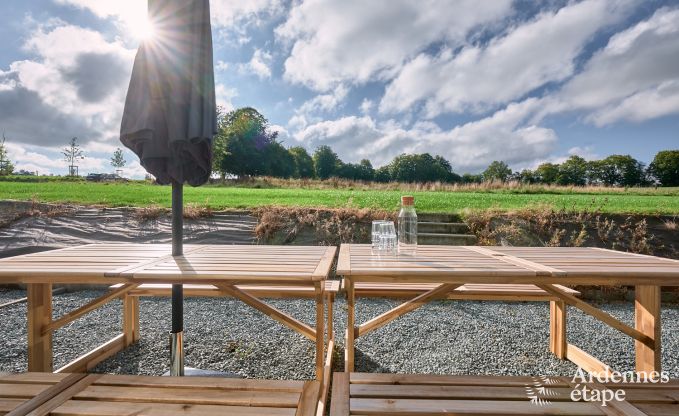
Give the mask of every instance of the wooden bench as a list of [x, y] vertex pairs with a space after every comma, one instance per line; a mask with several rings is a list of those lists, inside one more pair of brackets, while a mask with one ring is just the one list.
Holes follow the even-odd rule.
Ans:
[[0, 376], [0, 415], [14, 416], [35, 415], [76, 416], [121, 416], [126, 415], [147, 416], [186, 415], [263, 415], [309, 416], [316, 415], [320, 385], [319, 381], [284, 381], [232, 379], [203, 377], [166, 377], [84, 374], [24, 373]]
[[608, 389], [615, 391], [622, 389], [625, 393], [625, 401], [609, 401], [604, 408], [601, 402], [572, 401], [571, 394], [576, 386], [569, 377], [452, 376], [349, 373], [335, 373], [333, 381], [330, 416], [367, 415], [484, 415], [490, 416], [513, 415], [568, 415], [591, 416], [617, 415], [622, 416], [662, 416], [679, 415], [679, 380], [656, 384], [589, 384], [588, 387], [601, 391]]
[[[567, 354], [566, 329], [566, 303], [558, 297], [532, 284], [471, 284], [467, 283], [446, 294], [446, 299], [453, 300], [521, 301], [550, 301], [550, 351], [561, 359], [565, 359]], [[354, 293], [356, 297], [412, 298], [435, 289], [440, 284], [420, 283], [359, 282], [355, 282], [354, 287]], [[553, 285], [567, 294], [578, 297], [582, 294], [578, 291], [561, 285]], [[344, 279], [342, 289], [346, 283]]]

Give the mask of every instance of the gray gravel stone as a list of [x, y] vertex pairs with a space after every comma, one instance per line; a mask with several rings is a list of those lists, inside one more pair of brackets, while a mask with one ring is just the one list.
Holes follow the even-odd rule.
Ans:
[[[554, 358], [548, 350], [549, 308], [547, 303], [452, 302], [431, 303], [357, 340], [356, 362], [358, 371], [451, 374], [572, 375], [576, 368], [572, 363]], [[185, 304], [186, 364], [197, 368], [235, 373], [248, 378], [291, 379], [310, 379], [314, 377], [314, 345], [306, 339], [240, 302], [232, 299], [187, 298]], [[140, 320], [142, 337], [140, 342], [97, 366], [95, 372], [160, 375], [168, 369], [169, 354], [170, 298], [142, 298]], [[59, 367], [116, 335], [121, 327], [120, 301], [115, 301], [55, 332], [54, 339], [55, 367]], [[634, 345], [630, 338], [602, 324], [573, 308], [569, 308], [569, 340], [619, 370], [632, 370], [634, 366]], [[2, 309], [2, 328], [0, 332], [0, 371], [26, 371], [26, 303]], [[663, 304], [663, 367], [674, 377], [679, 377], [679, 304]], [[100, 295], [104, 291], [88, 290], [54, 296], [54, 316], [59, 316]], [[307, 300], [268, 300], [271, 304], [313, 326], [315, 319], [314, 302]], [[357, 318], [361, 323], [395, 306], [397, 301], [378, 299], [358, 299]], [[634, 317], [633, 304], [626, 302], [598, 305], [604, 310], [631, 325]], [[339, 349], [343, 348], [342, 334], [346, 324], [346, 303], [341, 297], [335, 304], [335, 325]], [[25, 296], [25, 291], [0, 291], [0, 301]], [[336, 369], [342, 369], [341, 354], [337, 354]]]

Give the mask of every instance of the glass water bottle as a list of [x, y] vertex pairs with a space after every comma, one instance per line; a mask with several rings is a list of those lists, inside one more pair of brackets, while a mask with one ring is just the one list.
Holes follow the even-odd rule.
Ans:
[[414, 196], [402, 196], [401, 201], [401, 209], [398, 216], [398, 244], [399, 252], [406, 253], [415, 251], [417, 247], [417, 217], [414, 206]]

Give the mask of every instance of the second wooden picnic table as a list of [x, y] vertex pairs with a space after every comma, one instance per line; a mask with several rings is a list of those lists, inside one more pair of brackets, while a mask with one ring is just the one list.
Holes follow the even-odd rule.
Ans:
[[[534, 285], [616, 329], [635, 339], [636, 370], [642, 372], [660, 371], [661, 342], [660, 329], [661, 286], [679, 286], [679, 261], [668, 259], [596, 248], [539, 247], [418, 246], [416, 251], [409, 253], [374, 253], [370, 245], [345, 244], [340, 247], [337, 274], [344, 276], [348, 304], [345, 361], [345, 371], [354, 371], [354, 347], [355, 339], [387, 324], [397, 318], [434, 300], [441, 299], [464, 283], [489, 284], [529, 284]], [[396, 284], [435, 283], [433, 288], [358, 326], [355, 321], [355, 287], [356, 282], [368, 282]], [[557, 285], [627, 285], [635, 287], [635, 326], [631, 326], [566, 292]], [[557, 322], [558, 332], [563, 334], [558, 354], [590, 372], [611, 372], [609, 366], [566, 340], [566, 322]]]

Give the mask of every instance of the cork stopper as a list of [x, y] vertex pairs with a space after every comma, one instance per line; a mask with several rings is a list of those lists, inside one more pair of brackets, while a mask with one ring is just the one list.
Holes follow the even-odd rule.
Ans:
[[413, 206], [414, 204], [414, 197], [412, 196], [402, 196], [401, 198], [401, 202], [403, 206]]

